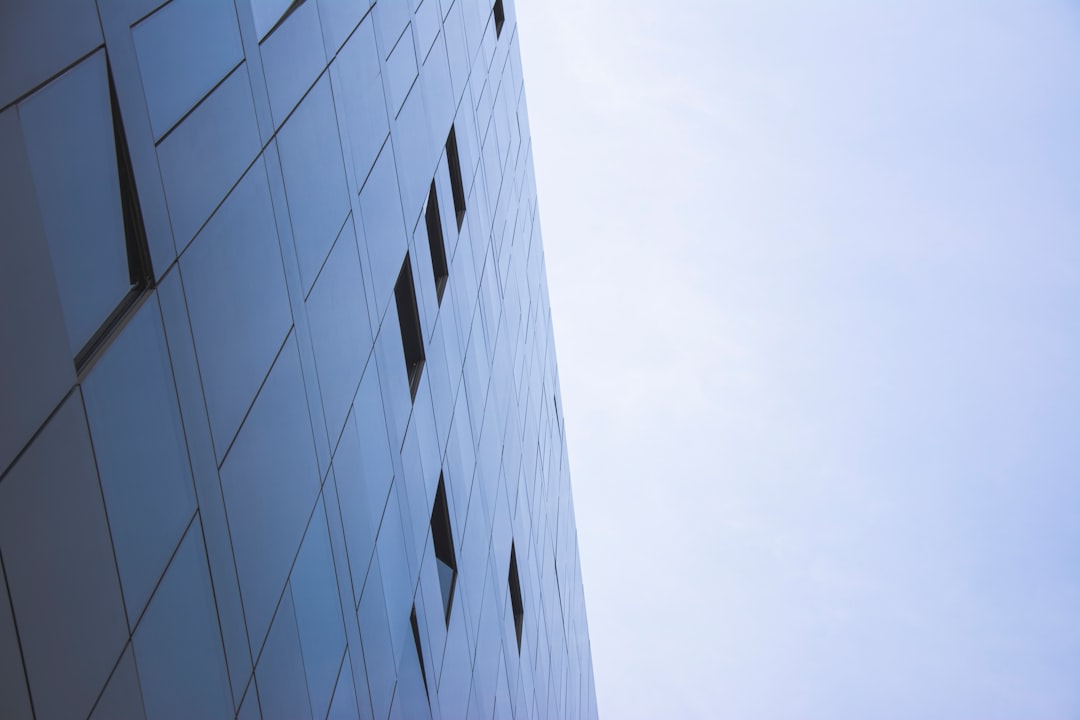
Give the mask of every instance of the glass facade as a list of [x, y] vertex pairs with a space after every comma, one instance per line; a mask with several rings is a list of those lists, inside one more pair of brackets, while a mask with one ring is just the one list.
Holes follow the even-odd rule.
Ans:
[[596, 705], [531, 154], [513, 3], [487, 0], [16, 0], [0, 4], [0, 470], [0, 718], [590, 718]]

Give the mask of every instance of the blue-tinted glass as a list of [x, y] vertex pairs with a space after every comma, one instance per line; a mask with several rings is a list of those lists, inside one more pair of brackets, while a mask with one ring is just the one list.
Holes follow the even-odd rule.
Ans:
[[8, 596], [7, 586], [0, 571], [0, 716], [14, 720], [29, 720], [32, 716], [25, 677]]
[[232, 717], [233, 709], [214, 601], [199, 524], [195, 521], [185, 536], [133, 636], [135, 658], [145, 706], [147, 720]]
[[389, 132], [388, 120], [380, 72], [381, 65], [376, 47], [370, 14], [360, 25], [344, 45], [331, 67], [334, 94], [340, 116], [344, 119], [341, 132], [348, 134], [354, 180], [358, 188], [363, 184]]
[[312, 718], [312, 711], [304, 678], [304, 667], [291, 592], [286, 590], [272, 624], [256, 668], [256, 681], [264, 720], [297, 720], [303, 718]]
[[465, 84], [470, 72], [469, 60], [471, 56], [467, 46], [461, 8], [461, 4], [454, 3], [444, 21], [443, 26], [450, 72], [453, 83], [455, 99], [460, 97], [466, 86]]
[[3, 107], [102, 43], [101, 28], [95, 3], [91, 0], [9, 0], [0, 4], [0, 77], [0, 107]]
[[178, 270], [173, 268], [158, 285], [158, 294], [176, 381], [176, 385], [199, 506], [199, 511], [215, 593], [234, 698], [242, 696], [252, 667], [252, 663], [243, 616], [235, 567], [217, 468], [185, 303]]
[[412, 406], [409, 382], [396, 304], [392, 302], [387, 311], [379, 334], [376, 339], [375, 348], [375, 358], [386, 421], [386, 426], [391, 448], [395, 449], [395, 454], [400, 451]]
[[494, 690], [501, 658], [502, 637], [501, 608], [495, 597], [505, 597], [505, 593], [500, 591], [503, 583], [499, 583], [500, 590], [494, 590], [495, 581], [490, 574], [485, 585], [485, 590], [476, 639], [476, 656], [473, 668], [473, 693], [480, 702], [480, 707], [490, 709], [494, 703]]
[[360, 264], [351, 221], [347, 221], [306, 302], [306, 308], [326, 423], [331, 439], [339, 436], [372, 348], [372, 343]]
[[260, 40], [276, 25], [293, 3], [293, 0], [251, 0], [251, 7], [254, 19], [256, 34]]
[[397, 43], [389, 55], [384, 66], [384, 79], [388, 88], [391, 114], [392, 116], [398, 113], [418, 74], [415, 48], [411, 33], [406, 32]]
[[[1, 46], [0, 89], [54, 80], [0, 114], [0, 202], [12, 239], [1, 245], [0, 407], [0, 541], [13, 607], [0, 607], [0, 670], [16, 689], [0, 695], [0, 716], [26, 714], [31, 694], [37, 718], [63, 716], [127, 717], [163, 716], [427, 717], [446, 717], [596, 717], [562, 423], [553, 406], [558, 384], [512, 3], [500, 37], [491, 4], [476, 0], [387, 2], [254, 0], [208, 5], [200, 0], [111, 0], [70, 6], [65, 27], [43, 28], [52, 2], [0, 8]], [[124, 112], [126, 136], [158, 278], [76, 377], [68, 322], [97, 303], [108, 314], [129, 280], [121, 211], [132, 209], [118, 166], [109, 81]], [[393, 289], [406, 256], [411, 259], [425, 371], [411, 388]], [[94, 300], [102, 275], [54, 239], [84, 236], [114, 239], [114, 298]], [[422, 208], [434, 184], [449, 274], [439, 303]], [[85, 466], [85, 472], [46, 472], [35, 512], [18, 514], [5, 502], [24, 481], [28, 465]], [[456, 560], [437, 562], [431, 526], [432, 499], [442, 473]], [[507, 544], [513, 536], [520, 565], [522, 613], [509, 600]], [[452, 123], [461, 173], [452, 184], [446, 140]], [[53, 143], [50, 133], [97, 139], [89, 149]], [[83, 424], [58, 442], [52, 429], [63, 417]], [[108, 40], [110, 75], [106, 73], [99, 24]], [[38, 443], [51, 446], [56, 457], [42, 461]], [[130, 646], [125, 619], [138, 623]], [[94, 248], [88, 262], [110, 260]]]
[[43, 718], [87, 716], [121, 653], [128, 630], [80, 394], [76, 391], [68, 398], [0, 483], [0, 548], [36, 715]]
[[231, 1], [173, 0], [134, 27], [133, 36], [154, 137], [159, 138], [207, 93], [238, 63], [242, 56], [241, 40], [235, 10]]
[[327, 720], [354, 720], [361, 716], [358, 708], [352, 674], [352, 670], [350, 658], [347, 653], [337, 681], [332, 701], [327, 716]]
[[405, 652], [401, 654], [398, 663], [398, 677], [395, 689], [390, 717], [395, 720], [423, 720], [430, 717], [430, 712], [426, 690], [420, 666], [420, 660], [415, 649], [415, 644], [411, 640]]
[[421, 61], [425, 61], [437, 34], [439, 33], [441, 22], [439, 3], [435, 2], [429, 3], [421, 2], [413, 17], [413, 29], [416, 35], [416, 43]]
[[[373, 563], [358, 607], [358, 617], [365, 658], [365, 667], [372, 708], [375, 717], [384, 718], [389, 712], [396, 676], [396, 662], [390, 632], [378, 558]], [[404, 621], [408, 625], [407, 608]]]
[[270, 97], [270, 108], [275, 126], [280, 126], [326, 66], [326, 55], [323, 45], [322, 29], [319, 24], [319, 12], [314, 2], [307, 2], [297, 6], [296, 10], [258, 47], [262, 58], [262, 67], [266, 71], [267, 91]]
[[450, 67], [447, 61], [447, 50], [445, 37], [441, 34], [435, 41], [421, 71], [421, 81], [428, 115], [427, 119], [431, 137], [441, 139], [445, 137], [453, 120], [457, 96], [453, 90]]
[[221, 470], [221, 480], [250, 640], [254, 652], [260, 646], [302, 538], [319, 489], [319, 478], [295, 339], [291, 335], [252, 408]]
[[314, 717], [321, 718], [325, 716], [331, 699], [335, 681], [345, 650], [345, 635], [327, 524], [323, 506], [321, 502], [316, 508], [295, 562], [291, 576], [291, 587], [310, 701]]
[[384, 502], [388, 492], [394, 471], [390, 447], [388, 443], [384, 407], [380, 390], [380, 374], [374, 363], [369, 365], [362, 378], [354, 405], [359, 444], [361, 470], [366, 484], [370, 489], [373, 500]]
[[156, 296], [146, 302], [82, 383], [86, 409], [129, 619], [133, 623], [138, 618], [195, 510], [195, 496], [170, 362]]
[[291, 314], [264, 165], [256, 162], [184, 253], [180, 262], [192, 329], [216, 451], [220, 461], [289, 331]]
[[112, 720], [120, 718], [135, 720], [145, 718], [144, 706], [132, 649], [129, 645], [124, 652], [95, 707], [89, 720]]
[[319, 16], [322, 28], [327, 57], [332, 57], [339, 49], [355, 28], [368, 9], [367, 1], [346, 3], [335, 0], [318, 0]]
[[451, 593], [453, 589], [456, 571], [451, 567], [439, 559], [436, 559], [438, 573], [440, 585], [443, 608], [450, 608]]
[[389, 2], [381, 4], [377, 3], [373, 11], [375, 25], [384, 54], [389, 54], [394, 47], [405, 30], [410, 18], [410, 2]]
[[467, 631], [461, 615], [455, 611], [455, 617], [449, 627], [446, 646], [438, 688], [438, 701], [444, 717], [449, 718], [466, 718], [471, 682], [473, 656], [468, 645], [466, 635]]
[[320, 472], [325, 475], [329, 466], [330, 448], [315, 365], [315, 356], [312, 349], [310, 328], [303, 305], [304, 299], [298, 261], [294, 244], [279, 156], [276, 144], [271, 143], [263, 153], [270, 186], [281, 250], [281, 258], [286, 278], [301, 358], [301, 366], [306, 380], [305, 386]]
[[378, 557], [390, 633], [395, 657], [399, 657], [404, 648], [412, 646], [411, 628], [409, 622], [411, 600], [415, 589], [408, 561], [406, 541], [401, 519], [403, 510], [400, 486], [396, 480], [391, 492], [383, 516], [376, 542], [376, 556]]
[[[511, 705], [509, 690], [507, 682], [505, 666], [500, 663], [499, 670], [499, 678], [495, 687], [496, 691], [494, 717], [512, 717], [513, 713]], [[565, 715], [569, 717], [580, 717], [580, 713], [575, 712]]]
[[[428, 683], [435, 683], [441, 671], [447, 628], [447, 614], [445, 606], [432, 543], [430, 539], [425, 543], [422, 554], [420, 577], [417, 589], [417, 607], [423, 610], [423, 618], [429, 650], [426, 657], [428, 664]], [[455, 614], [451, 604], [451, 617]]]
[[278, 145], [304, 294], [309, 290], [344, 222], [349, 206], [344, 167], [328, 77], [324, 77], [307, 96], [279, 133]]
[[[374, 549], [376, 535], [385, 505], [392, 474], [387, 456], [386, 467], [376, 473], [365, 472], [361, 443], [355, 418], [351, 415], [343, 433], [333, 461], [335, 483], [353, 582], [353, 590], [356, 597], [360, 596]], [[364, 383], [369, 382], [366, 374], [360, 390], [363, 394]], [[369, 372], [373, 378], [373, 366], [369, 366]], [[368, 438], [368, 442], [377, 442], [377, 438]]]
[[256, 688], [256, 683], [253, 681], [249, 684], [247, 693], [244, 696], [237, 714], [236, 720], [261, 720], [261, 711], [259, 705], [258, 694]]
[[398, 491], [403, 494], [401, 511], [403, 530], [406, 534], [407, 548], [409, 559], [410, 572], [419, 566], [419, 554], [423, 552], [423, 546], [430, 532], [431, 508], [434, 500], [437, 475], [433, 478], [430, 496], [425, 486], [420, 457], [416, 444], [415, 424], [410, 424], [405, 443], [400, 456], [402, 468], [401, 477], [403, 481]]
[[125, 239], [105, 54], [101, 51], [63, 74], [20, 104], [19, 111], [38, 202], [49, 245], [67, 328], [72, 357], [82, 348], [129, 291], [131, 285]]
[[424, 491], [428, 505], [434, 500], [441, 466], [441, 447], [437, 444], [430, 386], [426, 380], [421, 384], [410, 420], [410, 429], [415, 431], [420, 464], [423, 474]]
[[296, 106], [326, 65], [326, 56], [323, 46], [322, 30], [319, 26], [319, 12], [313, 2], [299, 4], [296, 9], [259, 47], [267, 82], [267, 92], [270, 97], [270, 110], [273, 115], [274, 126], [280, 126]]
[[[428, 193], [433, 173], [441, 148], [441, 143], [434, 142], [429, 133], [428, 114], [423, 93], [418, 87], [406, 98], [393, 126], [394, 146], [397, 158], [398, 172], [407, 227], [415, 227]], [[444, 132], [450, 128], [448, 124]]]
[[[432, 359], [424, 365], [431, 396], [433, 431], [435, 435], [434, 444], [438, 451], [446, 447], [453, 409], [453, 391], [446, 361], [447, 350], [445, 340], [448, 323], [438, 323], [428, 343]], [[453, 311], [448, 308], [447, 316], [451, 316]]]
[[259, 138], [247, 67], [246, 63], [239, 67], [164, 139], [157, 149], [162, 179], [177, 245], [181, 252], [248, 166], [259, 150]]
[[[0, 217], [4, 218], [6, 237], [0, 244], [0, 308], [10, 309], [0, 313], [0, 389], [0, 407], [11, 409], [0, 413], [0, 468], [6, 468], [60, 401], [74, 381], [74, 369], [47, 244], [37, 207], [16, 109], [12, 108], [0, 114]], [[33, 312], [12, 312], [12, 308], [33, 308]]]
[[261, 45], [260, 49], [274, 125], [279, 127], [307, 91], [326, 65], [326, 59], [319, 22], [317, 6], [314, 2], [307, 2], [299, 5]]

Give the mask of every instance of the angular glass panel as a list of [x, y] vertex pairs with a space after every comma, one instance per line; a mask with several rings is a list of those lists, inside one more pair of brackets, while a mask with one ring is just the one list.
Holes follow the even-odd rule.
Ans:
[[198, 230], [244, 172], [260, 149], [258, 130], [247, 65], [243, 64], [236, 70], [202, 102], [157, 147], [162, 179], [177, 246], [182, 253]]
[[279, 127], [286, 119], [327, 64], [316, 3], [295, 0], [260, 46], [260, 54], [264, 71], [268, 97], [275, 127]]
[[132, 34], [154, 137], [159, 138], [167, 131], [229, 72], [242, 58], [243, 52], [235, 8], [231, 1], [173, 0], [132, 28]]
[[325, 717], [330, 703], [335, 681], [346, 647], [345, 633], [342, 621], [342, 611], [335, 574], [329, 534], [324, 508], [321, 502], [316, 508], [292, 570], [290, 583], [310, 700], [315, 718]]
[[65, 322], [58, 295], [48, 245], [38, 210], [17, 111], [14, 107], [0, 114], [0, 215], [3, 219], [5, 236], [0, 245], [0, 346], [0, 407], [9, 409], [0, 414], [0, 473], [8, 466], [60, 402], [76, 380]]
[[232, 716], [233, 707], [214, 598], [198, 521], [194, 521], [156, 591], [133, 637], [136, 662], [148, 720], [196, 718], [223, 718]]
[[134, 720], [145, 719], [144, 705], [132, 649], [128, 646], [108, 682], [91, 715], [89, 720], [113, 720], [119, 718]]
[[72, 357], [81, 350], [126, 296], [132, 285], [126, 242], [109, 82], [104, 51], [98, 53], [71, 69], [20, 104], [19, 111], [38, 203], [49, 245], [67, 328]]
[[96, 3], [85, 0], [74, 2], [70, 0], [8, 0], [0, 4], [0, 107], [4, 107], [102, 43], [102, 33]]
[[179, 260], [191, 325], [217, 457], [221, 461], [290, 329], [291, 311], [264, 162], [259, 160], [251, 167]]
[[86, 409], [130, 624], [135, 625], [196, 509], [195, 495], [170, 361], [156, 295], [144, 304], [95, 366], [83, 384]]
[[77, 390], [66, 400], [0, 483], [0, 548], [36, 716], [47, 717], [87, 717], [127, 640], [128, 628], [81, 398]]
[[293, 334], [286, 343], [249, 413], [220, 471], [222, 488], [235, 556], [237, 571], [253, 655], [257, 653], [287, 579], [319, 491], [319, 476], [296, 342]]
[[349, 205], [345, 171], [328, 77], [324, 76], [306, 97], [279, 132], [278, 141], [289, 212], [305, 296], [323, 265], [348, 213]]
[[256, 681], [264, 718], [296, 719], [312, 717], [307, 688], [304, 682], [304, 667], [291, 592], [286, 591], [275, 616], [256, 668]]

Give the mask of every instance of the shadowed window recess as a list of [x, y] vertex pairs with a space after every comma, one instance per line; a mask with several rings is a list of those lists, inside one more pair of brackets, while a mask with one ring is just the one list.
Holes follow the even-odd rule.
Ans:
[[429, 692], [421, 640], [415, 603], [411, 608], [410, 622], [418, 661], [424, 686], [425, 692], [429, 694]]
[[441, 306], [443, 296], [449, 273], [446, 255], [435, 182], [431, 183], [425, 214], [425, 218], [438, 304]]
[[409, 383], [411, 396], [414, 400], [425, 361], [425, 355], [419, 316], [409, 255], [407, 253], [395, 286], [395, 296], [406, 367]]
[[521, 594], [518, 569], [514, 544], [512, 542], [508, 578], [509, 591], [513, 609], [517, 646], [520, 654], [524, 611]]
[[130, 285], [129, 291], [121, 302], [75, 357], [75, 363], [78, 370], [84, 368], [97, 353], [107, 345], [109, 340], [138, 301], [140, 296], [153, 285], [154, 277], [147, 238], [129, 150], [111, 71], [109, 77], [109, 86], [116, 151], [118, 175]]
[[445, 148], [451, 182], [453, 201], [457, 226], [460, 231], [466, 212], [465, 193], [458, 150], [458, 146], [454, 126], [451, 126], [446, 142]]
[[430, 523], [446, 624], [449, 625], [457, 574], [457, 565], [443, 476], [441, 473], [433, 507]]
[[502, 0], [496, 0], [493, 6], [493, 14], [497, 38], [501, 35], [501, 31], [505, 21], [505, 12]]

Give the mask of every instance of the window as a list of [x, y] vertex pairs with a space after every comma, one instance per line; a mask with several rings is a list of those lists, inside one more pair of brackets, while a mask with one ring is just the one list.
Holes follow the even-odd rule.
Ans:
[[429, 693], [426, 677], [426, 672], [424, 660], [415, 604], [414, 604], [411, 611], [410, 620], [416, 651], [422, 678], [426, 693]]
[[497, 39], [500, 35], [505, 19], [504, 9], [502, 0], [496, 0], [493, 7], [493, 14], [495, 23], [496, 35]]
[[438, 304], [440, 305], [448, 278], [448, 268], [435, 182], [433, 180], [430, 187], [425, 217]]
[[407, 252], [395, 286], [395, 296], [402, 339], [404, 355], [410, 390], [411, 398], [415, 399], [425, 360], [421, 329], [410, 262]]
[[68, 343], [76, 373], [82, 378], [140, 304], [153, 284], [153, 271], [126, 134], [107, 54], [100, 48], [18, 102], [17, 117], [21, 127], [29, 175], [24, 179], [34, 187], [43, 236], [47, 244]]
[[146, 233], [141, 211], [131, 159], [110, 66], [108, 73], [108, 79], [118, 176], [130, 288], [124, 298], [75, 356], [76, 371], [81, 373], [89, 367], [90, 363], [104, 348], [122, 325], [124, 320], [136, 306], [141, 295], [153, 285], [154, 278]]
[[519, 653], [520, 655], [523, 621], [523, 605], [521, 595], [518, 569], [515, 549], [512, 542], [508, 582], [511, 600], [513, 609], [517, 643]]
[[452, 125], [445, 146], [451, 182], [453, 199], [458, 230], [460, 231], [466, 211], [465, 195], [455, 130]]
[[438, 573], [440, 584], [446, 624], [449, 626], [450, 617], [457, 572], [457, 567], [443, 477], [441, 473], [432, 512], [430, 524]]

